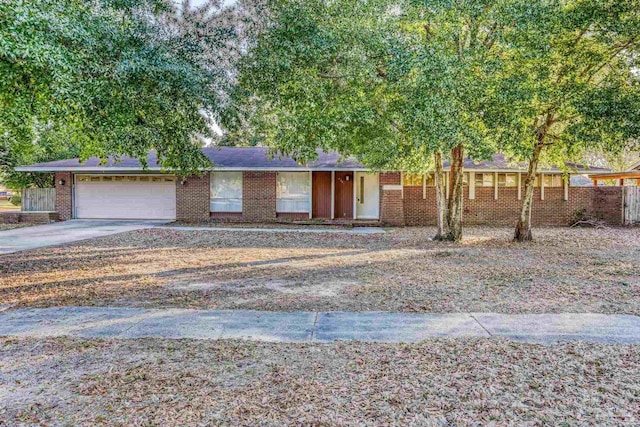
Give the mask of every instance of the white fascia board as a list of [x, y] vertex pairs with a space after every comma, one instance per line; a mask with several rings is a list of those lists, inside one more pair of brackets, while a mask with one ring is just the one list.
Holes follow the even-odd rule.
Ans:
[[[469, 168], [463, 168], [463, 172], [486, 173], [503, 173], [514, 174], [521, 173], [526, 174], [528, 169], [507, 169]], [[550, 169], [548, 170], [544, 169], [536, 171], [539, 175], [540, 173], [551, 174], [561, 174], [564, 172], [560, 170]], [[568, 174], [590, 174], [590, 171], [568, 171]], [[450, 172], [450, 167], [443, 168], [443, 172]], [[431, 170], [425, 173], [434, 173], [434, 170]], [[610, 173], [608, 172], [598, 172], [601, 173]]]
[[36, 167], [25, 166], [13, 168], [15, 171], [22, 172], [120, 172], [130, 172], [161, 171], [162, 169], [158, 167], [149, 168], [145, 169], [129, 167]]
[[299, 172], [322, 171], [330, 172], [333, 171], [355, 171], [362, 172], [372, 171], [371, 169], [365, 168], [319, 168], [297, 167], [256, 167], [252, 168], [240, 167], [214, 167], [206, 170], [213, 172], [220, 171], [246, 171], [251, 172], [255, 171], [260, 172]]
[[[144, 169], [129, 167], [36, 167], [22, 166], [14, 169], [19, 172], [67, 172], [90, 173], [103, 173], [134, 172], [161, 171], [167, 173], [176, 173], [174, 171], [157, 167], [152, 167]], [[214, 167], [210, 169], [203, 169], [201, 170], [222, 171], [271, 171], [294, 172], [325, 171], [371, 171], [371, 169], [365, 168], [315, 168], [293, 167], [253, 168], [235, 167]]]
[[[101, 173], [134, 172], [161, 171], [167, 173], [172, 173], [172, 171], [158, 167], [151, 167], [144, 169], [133, 167], [83, 167], [79, 166], [73, 167], [37, 167], [23, 166], [21, 167], [16, 167], [14, 171], [23, 172], [70, 172]], [[281, 167], [257, 168], [235, 167], [215, 167], [202, 170], [221, 171], [280, 171], [284, 172], [333, 171], [343, 171], [376, 172], [371, 168], [324, 167], [315, 168], [303, 167]], [[526, 173], [526, 169], [491, 169], [463, 168], [463, 171], [481, 173]], [[567, 172], [570, 174], [603, 174], [610, 173], [610, 171], [603, 171], [591, 172], [588, 170], [581, 171], [577, 170]], [[538, 173], [564, 173], [559, 170], [539, 170]], [[442, 169], [446, 172], [450, 172], [450, 168], [449, 167]], [[383, 172], [399, 172], [395, 171], [387, 170]], [[432, 173], [435, 171], [430, 171], [427, 173]]]

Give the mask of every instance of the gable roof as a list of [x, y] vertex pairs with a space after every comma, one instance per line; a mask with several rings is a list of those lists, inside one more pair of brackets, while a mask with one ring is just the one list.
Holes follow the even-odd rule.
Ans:
[[[317, 159], [306, 164], [301, 164], [289, 157], [280, 155], [270, 156], [268, 148], [264, 147], [207, 147], [202, 149], [203, 153], [212, 162], [214, 170], [276, 170], [280, 171], [337, 170], [355, 170], [366, 171], [370, 169], [362, 165], [355, 158], [345, 158], [336, 152], [325, 152], [319, 149]], [[83, 162], [76, 158], [35, 164], [17, 167], [16, 171], [31, 172], [49, 172], [62, 171], [85, 172], [129, 172], [142, 171], [143, 167], [138, 159], [123, 156], [119, 157], [109, 156], [103, 164], [98, 157], [93, 157]], [[475, 161], [469, 157], [464, 160], [464, 168], [469, 170], [514, 172], [525, 171], [527, 167], [526, 163], [515, 164], [508, 161], [503, 154], [495, 154], [492, 160]], [[151, 151], [147, 158], [147, 170], [152, 171], [162, 170], [155, 151]], [[568, 164], [570, 168], [582, 173], [590, 173], [607, 172], [608, 169]], [[560, 172], [560, 168], [547, 168], [542, 172]], [[444, 168], [449, 168], [449, 163], [445, 161]]]
[[630, 170], [640, 170], [640, 161], [638, 161], [638, 162], [631, 166]]

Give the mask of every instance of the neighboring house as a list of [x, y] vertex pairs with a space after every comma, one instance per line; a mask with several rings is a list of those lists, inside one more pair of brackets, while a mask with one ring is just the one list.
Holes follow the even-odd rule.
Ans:
[[[104, 165], [95, 157], [81, 164], [76, 158], [21, 167], [16, 170], [27, 172], [55, 172], [56, 192], [56, 210], [61, 218], [162, 219], [192, 221], [215, 220], [261, 222], [320, 220], [377, 222], [390, 225], [430, 225], [436, 222], [435, 188], [432, 174], [420, 175], [394, 171], [374, 172], [350, 159], [341, 159], [338, 154], [320, 152], [317, 161], [302, 165], [287, 157], [269, 158], [267, 149], [262, 147], [214, 147], [202, 149], [214, 167], [202, 175], [183, 178], [161, 171], [154, 152], [150, 154], [146, 171], [136, 159], [125, 158], [115, 161], [111, 157]], [[525, 165], [512, 165], [501, 155], [495, 155], [492, 161], [473, 162], [465, 159], [464, 219], [466, 224], [514, 224], [518, 215], [523, 192]], [[613, 222], [619, 222], [620, 203], [619, 190], [612, 187], [604, 189], [571, 186], [558, 169], [546, 169], [537, 177], [533, 213], [534, 223], [541, 225], [567, 225], [579, 210], [586, 210]], [[581, 174], [605, 173], [606, 169], [572, 166], [575, 172]]]

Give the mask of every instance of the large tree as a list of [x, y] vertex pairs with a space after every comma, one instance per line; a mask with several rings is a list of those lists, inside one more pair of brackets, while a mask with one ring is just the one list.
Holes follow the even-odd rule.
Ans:
[[[260, 136], [267, 145], [303, 160], [315, 156], [317, 147], [355, 156], [366, 165], [379, 169], [395, 169], [422, 172], [432, 168], [436, 170], [439, 239], [458, 240], [462, 237], [463, 158], [466, 153], [477, 158], [489, 157], [494, 151], [496, 134], [485, 126], [485, 116], [495, 109], [485, 108], [488, 103], [500, 101], [495, 97], [495, 83], [505, 59], [504, 33], [513, 30], [531, 2], [518, 0], [412, 1], [394, 3], [382, 0], [365, 2], [310, 0], [272, 0], [271, 6], [272, 21], [247, 58], [241, 78], [246, 103], [233, 118], [237, 126], [243, 113], [260, 131]], [[442, 160], [451, 159], [450, 192], [446, 202]]]
[[533, 9], [531, 19], [522, 22], [517, 30], [504, 41], [510, 45], [508, 68], [501, 71], [502, 83], [496, 87], [504, 105], [490, 104], [501, 108], [487, 117], [494, 119], [489, 125], [502, 135], [501, 148], [514, 156], [529, 161], [529, 167], [524, 189], [523, 203], [514, 237], [518, 241], [532, 240], [531, 219], [535, 178], [541, 162], [554, 163], [561, 166], [568, 160], [580, 160], [585, 152], [618, 153], [625, 149], [632, 149], [633, 140], [640, 136], [640, 83], [638, 69], [640, 38], [640, 3], [636, 0], [596, 0], [562, 1], [558, 0], [541, 3]]
[[233, 65], [242, 47], [240, 40], [255, 17], [244, 2], [228, 9], [213, 1], [194, 8], [186, 1], [182, 4], [167, 0], [16, 0], [0, 3], [0, 164], [6, 178], [18, 185], [25, 177], [17, 177], [11, 173], [13, 167], [26, 162], [50, 160], [76, 154], [83, 158], [128, 155], [144, 160], [151, 149], [156, 149], [162, 166], [188, 175], [209, 164], [199, 149], [211, 134], [212, 123], [225, 100], [233, 75]]

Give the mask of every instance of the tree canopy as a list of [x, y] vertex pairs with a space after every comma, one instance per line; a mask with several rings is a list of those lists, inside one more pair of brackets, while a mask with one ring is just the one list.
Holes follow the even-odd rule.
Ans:
[[232, 77], [232, 63], [237, 59], [241, 33], [251, 20], [251, 16], [240, 13], [235, 9], [224, 9], [215, 1], [193, 10], [187, 1], [183, 9], [168, 0], [45, 0], [39, 1], [17, 0], [0, 4], [0, 159], [4, 173], [11, 176], [11, 168], [20, 164], [64, 157], [71, 153], [86, 158], [91, 156], [126, 155], [144, 160], [151, 149], [156, 150], [162, 166], [186, 173], [194, 172], [209, 163], [199, 149], [211, 133], [211, 124], [224, 102]]
[[[511, 18], [508, 8], [513, 2], [470, 1], [466, 2], [432, 1], [427, 8], [420, 2], [393, 3], [386, 1], [290, 1], [274, 0], [270, 5], [273, 20], [244, 63], [241, 85], [246, 104], [237, 113], [250, 117], [267, 144], [300, 158], [313, 157], [317, 146], [355, 156], [372, 167], [401, 167], [408, 170], [426, 170], [435, 150], [447, 151], [461, 143], [477, 158], [488, 157], [493, 151], [492, 133], [483, 125], [481, 112], [493, 85], [492, 76], [501, 65], [499, 50], [502, 46], [493, 42], [500, 37], [493, 25]], [[465, 19], [473, 21], [475, 28], [465, 26]]]

